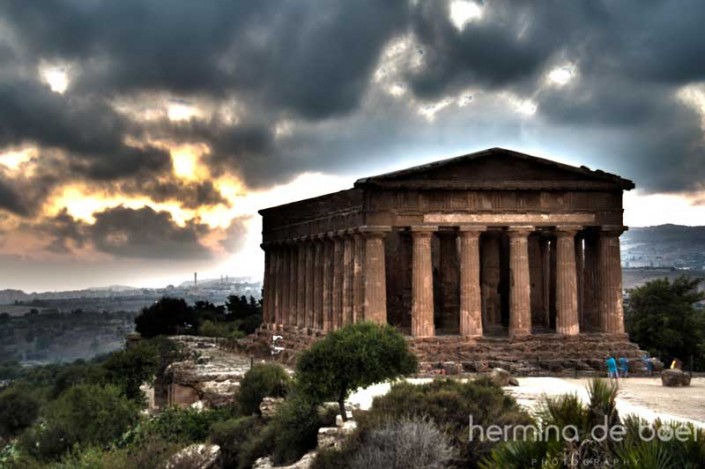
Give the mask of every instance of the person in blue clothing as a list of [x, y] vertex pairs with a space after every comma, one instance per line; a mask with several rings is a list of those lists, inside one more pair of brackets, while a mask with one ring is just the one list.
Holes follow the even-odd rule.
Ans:
[[619, 365], [619, 373], [621, 377], [626, 378], [628, 377], [629, 367], [629, 363], [627, 358], [625, 357], [621, 357], [618, 359]]
[[619, 376], [617, 368], [617, 363], [614, 357], [607, 355], [605, 362], [607, 367], [608, 375], [609, 379], [610, 377], [610, 382], [613, 382], [619, 379]]
[[642, 360], [648, 373], [650, 377], [653, 375], [653, 361], [652, 357], [650, 357], [648, 353], [643, 355]]

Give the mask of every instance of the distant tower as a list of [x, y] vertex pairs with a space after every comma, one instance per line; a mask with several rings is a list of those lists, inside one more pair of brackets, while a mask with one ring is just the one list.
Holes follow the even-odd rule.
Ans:
[[194, 287], [195, 287], [199, 286], [197, 284], [197, 272], [194, 272]]

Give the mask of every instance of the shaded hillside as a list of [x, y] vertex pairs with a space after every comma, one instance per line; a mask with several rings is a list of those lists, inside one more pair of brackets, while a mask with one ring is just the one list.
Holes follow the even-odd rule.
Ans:
[[705, 269], [705, 226], [685, 226], [668, 224], [650, 227], [639, 227], [631, 228], [621, 236], [622, 254], [622, 262], [625, 267], [641, 267], [691, 269]]

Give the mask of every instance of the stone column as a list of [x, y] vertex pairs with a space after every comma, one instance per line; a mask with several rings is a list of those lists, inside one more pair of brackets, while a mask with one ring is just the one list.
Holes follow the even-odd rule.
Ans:
[[332, 318], [331, 325], [333, 330], [340, 328], [342, 324], [343, 308], [343, 281], [344, 243], [340, 233], [333, 234], [333, 272], [332, 295]]
[[585, 326], [583, 330], [592, 332], [600, 330], [599, 297], [599, 287], [598, 270], [599, 266], [598, 257], [598, 240], [594, 233], [590, 233], [585, 236], [584, 264], [583, 311]]
[[289, 290], [290, 286], [290, 261], [289, 257], [290, 251], [288, 244], [282, 242], [280, 249], [280, 253], [283, 271], [279, 283], [278, 289], [280, 289], [282, 297], [281, 303], [282, 305], [281, 310], [276, 313], [275, 322], [277, 325], [277, 329], [280, 329], [286, 320], [286, 317], [290, 309], [290, 294]]
[[272, 312], [273, 308], [272, 301], [272, 294], [274, 287], [272, 280], [273, 270], [273, 255], [271, 247], [265, 244], [261, 244], [261, 248], [263, 249], [265, 258], [265, 263], [263, 281], [263, 302], [262, 306], [263, 316], [263, 323], [267, 329], [271, 327], [273, 313]]
[[530, 287], [528, 253], [528, 236], [534, 227], [511, 227], [508, 233], [510, 240], [510, 306], [509, 337], [525, 336], [531, 334], [530, 293]]
[[482, 336], [482, 306], [480, 276], [480, 252], [479, 237], [486, 227], [460, 226], [460, 233], [460, 336]]
[[364, 316], [365, 320], [374, 322], [380, 324], [387, 324], [385, 248], [384, 237], [391, 231], [391, 227], [379, 226], [364, 226], [359, 229], [365, 236], [364, 282]]
[[363, 274], [364, 254], [364, 237], [358, 232], [353, 233], [353, 279], [353, 322], [358, 322], [364, 319], [364, 278]]
[[412, 336], [419, 337], [429, 337], [435, 335], [434, 319], [433, 274], [431, 247], [431, 238], [438, 227], [415, 226], [411, 228], [413, 246], [412, 261], [412, 323], [411, 328]]
[[346, 232], [343, 238], [343, 263], [342, 267], [343, 271], [342, 294], [342, 325], [347, 325], [353, 323], [353, 288], [354, 266], [353, 260], [354, 250], [354, 241], [351, 232]]
[[305, 242], [306, 261], [305, 288], [305, 311], [306, 311], [304, 327], [311, 330], [314, 326], [314, 253], [315, 248], [313, 240], [308, 236]]
[[333, 243], [331, 239], [327, 236], [322, 237], [323, 249], [323, 271], [322, 276], [323, 304], [322, 331], [329, 332], [332, 328], [333, 300], [333, 266], [334, 262]]
[[565, 335], [575, 335], [579, 333], [577, 294], [576, 261], [575, 256], [575, 237], [578, 227], [559, 227], [556, 232], [557, 244], [556, 303], [557, 316], [556, 321], [556, 332]]
[[624, 333], [622, 286], [622, 279], [619, 237], [623, 231], [623, 227], [604, 226], [599, 234], [598, 247], [599, 262], [600, 318], [601, 332], [616, 334]]
[[277, 320], [281, 315], [284, 309], [283, 304], [283, 291], [282, 286], [285, 280], [284, 271], [283, 247], [281, 244], [277, 244], [273, 251], [274, 256], [273, 258], [275, 266], [274, 273], [274, 290], [273, 288], [274, 299], [273, 303], [274, 307], [271, 312], [273, 321], [275, 324]]
[[314, 242], [314, 258], [313, 262], [314, 266], [313, 291], [313, 306], [314, 318], [312, 328], [318, 330], [323, 330], [323, 265], [324, 261], [323, 254], [323, 242], [318, 236]]
[[295, 325], [299, 328], [305, 328], [306, 308], [306, 245], [304, 240], [301, 238], [297, 240], [297, 270], [297, 312], [296, 316], [297, 320]]
[[582, 334], [587, 328], [584, 310], [584, 281], [585, 277], [584, 260], [583, 237], [582, 231], [577, 233], [575, 240], [575, 258], [577, 281], [577, 304], [579, 329]]
[[288, 245], [289, 269], [289, 308], [283, 321], [286, 326], [296, 326], [297, 322], [298, 298], [298, 249], [297, 244], [293, 242], [289, 242]]
[[550, 282], [551, 278], [551, 240], [545, 237], [540, 238], [540, 243], [542, 263], [542, 270], [543, 314], [543, 324], [545, 328], [549, 329], [551, 326], [551, 286]]
[[434, 286], [438, 295], [434, 302], [440, 307], [438, 316], [442, 319], [438, 325], [446, 334], [459, 334], [460, 286], [459, 277], [458, 234], [453, 230], [440, 230], [436, 232], [439, 242], [438, 277], [437, 276], [438, 284]]

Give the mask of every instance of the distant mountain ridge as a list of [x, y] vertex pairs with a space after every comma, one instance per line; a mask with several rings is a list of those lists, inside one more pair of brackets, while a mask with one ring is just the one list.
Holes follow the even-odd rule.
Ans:
[[655, 226], [631, 228], [621, 236], [622, 256], [623, 267], [643, 267], [687, 269], [703, 269], [705, 265], [705, 226], [689, 226], [669, 224]]

